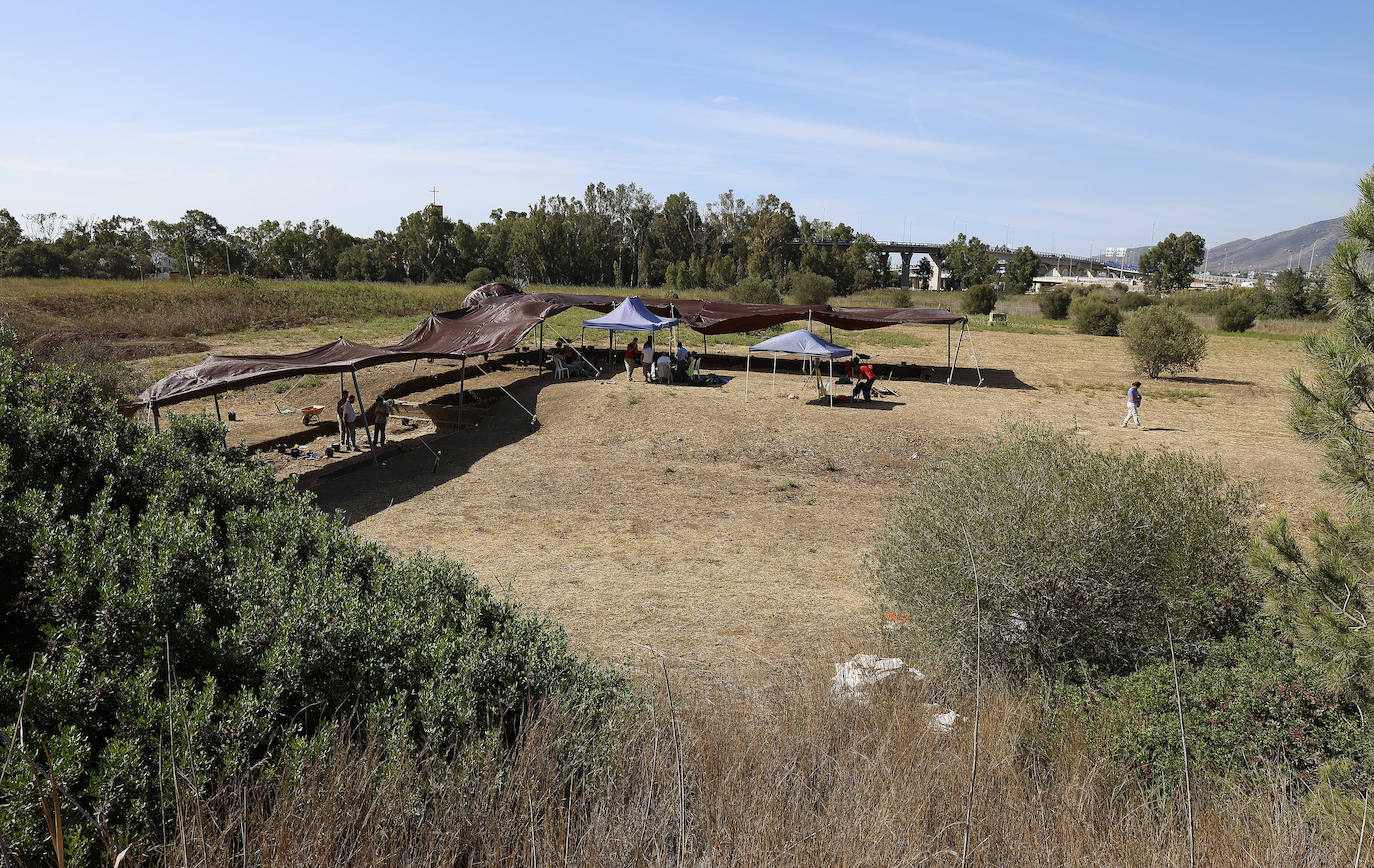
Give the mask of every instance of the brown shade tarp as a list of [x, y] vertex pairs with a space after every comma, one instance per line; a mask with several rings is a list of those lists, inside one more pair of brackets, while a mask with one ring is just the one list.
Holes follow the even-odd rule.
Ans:
[[[375, 347], [342, 339], [314, 349], [283, 355], [208, 356], [195, 366], [174, 372], [143, 391], [129, 406], [161, 406], [288, 377], [319, 373], [352, 372], [376, 365], [425, 358], [462, 358], [505, 351], [516, 347], [536, 324], [574, 306], [606, 312], [622, 302], [623, 296], [571, 293], [527, 293], [499, 284], [490, 284], [472, 292], [458, 310], [428, 315], [410, 334], [392, 346]], [[657, 314], [677, 316], [690, 328], [707, 335], [748, 332], [802, 319], [853, 331], [907, 323], [959, 324], [967, 318], [942, 309], [848, 308], [819, 305], [758, 304], [684, 299], [641, 298], [647, 308]]]

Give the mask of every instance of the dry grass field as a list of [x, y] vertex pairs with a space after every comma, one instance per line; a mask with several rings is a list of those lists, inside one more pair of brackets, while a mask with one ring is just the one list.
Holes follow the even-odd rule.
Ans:
[[[1012, 318], [1019, 330], [978, 329], [961, 354], [956, 385], [910, 379], [892, 383], [900, 394], [863, 406], [819, 406], [812, 383], [795, 373], [779, 373], [773, 394], [766, 360], [757, 360], [746, 403], [740, 347], [712, 344], [713, 366], [732, 379], [721, 389], [626, 383], [623, 368], [611, 379], [554, 382], [531, 368], [513, 366], [468, 379], [469, 389], [503, 385], [539, 416], [539, 427], [504, 397], [468, 417], [478, 426], [430, 442], [441, 460], [418, 448], [318, 482], [321, 505], [344, 512], [360, 533], [401, 550], [439, 552], [469, 564], [480, 577], [563, 623], [577, 645], [605, 657], [648, 663], [663, 659], [687, 683], [755, 682], [877, 648], [879, 615], [865, 588], [863, 561], [890, 499], [901, 496], [915, 474], [939, 473], [942, 452], [1014, 420], [1035, 419], [1074, 431], [1098, 446], [1186, 449], [1218, 459], [1235, 478], [1259, 482], [1263, 517], [1285, 510], [1303, 518], [1332, 499], [1317, 481], [1319, 458], [1285, 429], [1285, 374], [1302, 361], [1296, 341], [1258, 335], [1212, 337], [1210, 355], [1196, 376], [1145, 382], [1142, 430], [1120, 428], [1126, 385], [1134, 378], [1118, 339], [1072, 335], [1063, 325]], [[458, 391], [456, 365], [422, 363], [414, 374], [404, 365], [365, 370], [359, 378], [366, 401], [382, 389], [411, 401], [451, 401]], [[884, 364], [942, 365], [946, 357], [944, 329], [913, 326], [858, 335], [857, 348]], [[276, 414], [273, 388], [264, 385], [222, 398], [222, 408], [238, 412], [231, 436], [251, 443], [300, 429], [299, 417]], [[276, 351], [313, 345], [318, 327], [206, 339], [217, 352]], [[318, 379], [291, 392], [288, 406], [335, 401], [338, 383]], [[146, 361], [150, 372], [189, 362], [180, 356]], [[974, 353], [988, 383], [972, 387]], [[426, 374], [440, 374], [417, 391], [406, 383]], [[290, 471], [307, 471], [319, 463], [293, 462]]]

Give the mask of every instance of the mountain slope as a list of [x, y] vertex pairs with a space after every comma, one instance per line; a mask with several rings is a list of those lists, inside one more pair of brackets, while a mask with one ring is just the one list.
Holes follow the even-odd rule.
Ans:
[[[1208, 248], [1207, 267], [1212, 273], [1281, 271], [1288, 267], [1301, 265], [1304, 270], [1324, 264], [1330, 257], [1337, 243], [1343, 235], [1342, 218], [1331, 218], [1256, 239], [1243, 238], [1212, 246]], [[1127, 263], [1136, 263], [1148, 246], [1128, 250]]]

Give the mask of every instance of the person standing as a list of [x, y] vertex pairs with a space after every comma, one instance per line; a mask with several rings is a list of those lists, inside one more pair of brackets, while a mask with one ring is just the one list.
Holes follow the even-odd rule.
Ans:
[[378, 447], [385, 445], [386, 441], [386, 430], [390, 412], [390, 401], [384, 401], [379, 395], [371, 408], [373, 424], [373, 444]]
[[346, 444], [345, 421], [345, 409], [349, 396], [349, 392], [341, 392], [341, 395], [336, 405], [337, 428], [339, 436], [339, 447], [342, 452]]
[[645, 382], [649, 381], [653, 372], [654, 360], [654, 349], [651, 337], [645, 344], [641, 352], [641, 361]]
[[851, 396], [852, 400], [857, 399], [861, 391], [866, 402], [872, 402], [871, 392], [876, 376], [875, 372], [870, 361], [864, 360], [860, 365]]
[[1128, 390], [1127, 397], [1127, 413], [1125, 419], [1123, 420], [1122, 427], [1127, 427], [1129, 422], [1134, 419], [1138, 428], [1142, 427], [1138, 412], [1141, 401], [1141, 394], [1139, 390], [1141, 385], [1140, 381], [1135, 381]]
[[626, 347], [624, 359], [627, 376], [627, 381], [633, 382], [633, 371], [639, 366], [640, 360], [639, 344], [636, 338], [632, 338]]
[[344, 449], [359, 451], [356, 439], [356, 424], [357, 412], [353, 397], [350, 393], [346, 398], [343, 408], [343, 415]]

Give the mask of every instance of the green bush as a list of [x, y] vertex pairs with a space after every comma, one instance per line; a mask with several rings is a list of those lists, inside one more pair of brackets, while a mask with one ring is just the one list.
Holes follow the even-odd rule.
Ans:
[[775, 304], [782, 302], [782, 297], [778, 289], [771, 280], [754, 277], [746, 277], [736, 283], [727, 290], [727, 296], [734, 301], [750, 303]]
[[261, 764], [272, 770], [292, 751], [333, 730], [336, 719], [356, 716], [404, 747], [446, 753], [472, 739], [511, 743], [525, 714], [551, 697], [586, 720], [592, 734], [612, 720], [626, 689], [622, 675], [571, 652], [560, 628], [493, 595], [455, 562], [420, 556], [403, 559], [364, 539], [241, 449], [223, 447], [226, 428], [203, 416], [176, 416], [167, 435], [119, 415], [99, 399], [89, 380], [67, 369], [31, 366], [9, 352], [0, 353], [0, 552], [0, 718], [13, 725], [23, 696], [24, 747], [0, 785], [0, 841], [21, 862], [38, 863], [48, 834], [34, 794], [34, 766], [59, 785], [71, 864], [114, 861], [98, 851], [103, 834], [145, 843], [171, 837], [173, 766], [182, 790]]
[[974, 315], [986, 315], [994, 310], [998, 300], [996, 290], [990, 284], [977, 284], [967, 289], [961, 301], [961, 309], [965, 314]]
[[[1196, 647], [1195, 659], [1180, 658], [1178, 675], [1193, 775], [1217, 780], [1267, 782], [1272, 772], [1281, 778], [1293, 774], [1313, 784], [1312, 774], [1325, 762], [1345, 757], [1367, 757], [1374, 744], [1374, 735], [1364, 734], [1354, 707], [1343, 707], [1315, 686], [1295, 662], [1291, 648], [1266, 625], [1257, 623], [1244, 633]], [[1146, 782], [1170, 786], [1181, 779], [1182, 765], [1172, 668], [1165, 660], [1082, 692], [1093, 732], [1119, 764]]]
[[907, 308], [912, 306], [912, 294], [910, 290], [898, 286], [881, 290], [878, 294], [878, 299], [884, 306], [895, 308]]
[[1224, 331], [1238, 333], [1242, 333], [1253, 327], [1256, 317], [1255, 311], [1248, 305], [1238, 300], [1228, 304], [1217, 312], [1216, 317], [1217, 327]]
[[495, 279], [495, 275], [491, 269], [484, 267], [476, 267], [469, 271], [465, 277], [464, 281], [468, 286], [476, 288], [491, 283]]
[[822, 275], [806, 272], [796, 272], [789, 277], [790, 293], [793, 303], [803, 305], [814, 305], [825, 304], [830, 298], [834, 290], [835, 282], [832, 278]]
[[1096, 451], [1077, 437], [1043, 428], [1016, 427], [954, 453], [944, 466], [914, 478], [913, 491], [895, 507], [867, 564], [876, 594], [889, 611], [909, 612], [917, 654], [951, 653], [971, 671], [974, 649], [975, 574], [981, 589], [983, 661], [1008, 675], [1077, 680], [1128, 671], [1163, 654], [1166, 614], [1184, 643], [1231, 633], [1252, 616], [1259, 603], [1246, 571], [1248, 491], [1229, 485], [1219, 466], [1184, 453]]
[[1117, 336], [1121, 323], [1120, 312], [1115, 304], [1101, 297], [1090, 295], [1073, 298], [1069, 313], [1073, 323], [1074, 329], [1077, 333], [1104, 336]]
[[1117, 295], [1115, 300], [1119, 311], [1124, 314], [1155, 304], [1158, 299], [1145, 293], [1124, 291]]
[[105, 401], [120, 400], [130, 396], [140, 390], [141, 378], [130, 366], [116, 356], [107, 344], [89, 341], [66, 344], [53, 354], [52, 361], [60, 366], [74, 368], [88, 378], [98, 398]]
[[1135, 370], [1152, 378], [1158, 377], [1162, 373], [1177, 373], [1186, 370], [1197, 370], [1207, 351], [1207, 338], [1187, 315], [1172, 305], [1158, 305], [1135, 312], [1122, 329], [1126, 350], [1133, 363]]
[[1038, 303], [1041, 314], [1047, 319], [1056, 320], [1063, 320], [1068, 317], [1071, 300], [1069, 293], [1059, 289], [1055, 289], [1047, 291], [1042, 291], [1039, 296]]

